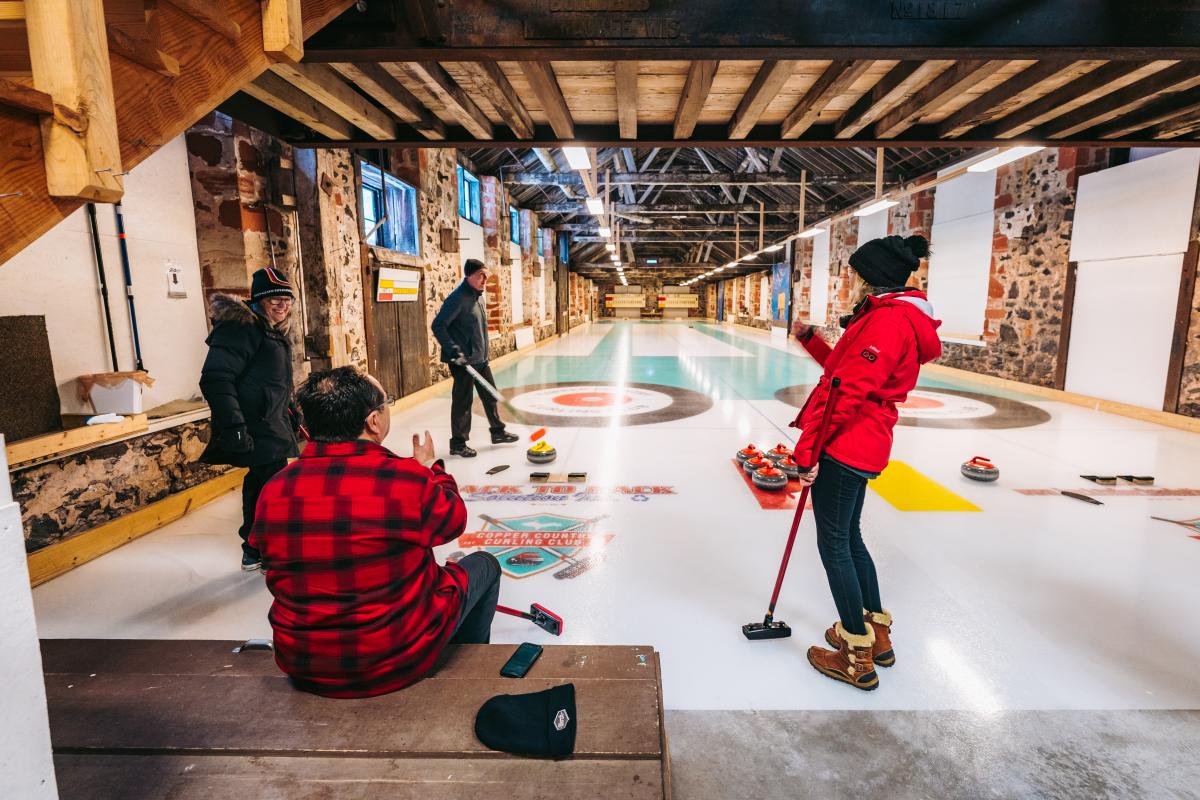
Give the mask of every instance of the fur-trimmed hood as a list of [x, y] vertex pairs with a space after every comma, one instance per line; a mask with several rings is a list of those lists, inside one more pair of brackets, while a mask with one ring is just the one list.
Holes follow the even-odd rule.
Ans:
[[273, 329], [283, 334], [287, 333], [291, 328], [292, 315], [288, 316], [282, 324], [273, 327], [265, 317], [256, 313], [245, 299], [230, 294], [214, 293], [210, 300], [210, 317], [214, 325], [221, 322], [229, 322], [247, 325], [261, 324], [267, 330]]

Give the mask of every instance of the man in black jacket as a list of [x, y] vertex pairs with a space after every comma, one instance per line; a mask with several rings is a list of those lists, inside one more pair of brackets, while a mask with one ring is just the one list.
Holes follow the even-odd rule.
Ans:
[[251, 299], [247, 302], [231, 295], [214, 294], [210, 302], [212, 329], [207, 341], [209, 351], [201, 371], [200, 388], [211, 409], [211, 439], [200, 461], [249, 468], [242, 487], [243, 523], [239, 531], [243, 544], [242, 570], [250, 571], [261, 569], [261, 556], [246, 540], [254, 521], [255, 507], [263, 485], [287, 464], [287, 459], [298, 455], [296, 435], [300, 427], [299, 411], [293, 404], [292, 362], [287, 327], [294, 296], [292, 286], [283, 274], [269, 267], [256, 271], [252, 277]]
[[[495, 382], [489, 367], [487, 319], [483, 295], [488, 273], [483, 263], [476, 259], [468, 259], [464, 265], [465, 280], [449, 294], [432, 323], [432, 330], [441, 347], [441, 360], [448, 364], [453, 380], [451, 422], [450, 454], [473, 458], [478, 453], [466, 444], [470, 434], [474, 380], [464, 367], [468, 364], [495, 387]], [[513, 443], [520, 437], [506, 432], [504, 423], [499, 417], [497, 401], [480, 386], [479, 395], [489, 422], [492, 444]]]

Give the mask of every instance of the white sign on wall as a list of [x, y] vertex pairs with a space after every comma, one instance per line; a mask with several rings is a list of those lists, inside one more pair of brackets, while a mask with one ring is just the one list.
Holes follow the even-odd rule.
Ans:
[[830, 275], [830, 249], [831, 245], [829, 232], [826, 230], [813, 238], [812, 278], [810, 293], [809, 322], [820, 325], [826, 322], [827, 316]]
[[181, 266], [171, 261], [167, 261], [166, 273], [168, 292], [167, 290], [168, 297], [175, 298], [187, 298], [187, 293], [186, 286], [184, 282], [184, 271]]

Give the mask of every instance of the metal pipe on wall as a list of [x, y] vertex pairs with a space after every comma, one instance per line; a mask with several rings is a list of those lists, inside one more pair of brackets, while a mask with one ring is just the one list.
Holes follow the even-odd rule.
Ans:
[[98, 282], [110, 353], [111, 370], [115, 372], [119, 370], [114, 334], [112, 323], [108, 289], [94, 203], [88, 202], [86, 206], [90, 232], [92, 240], [97, 271]]
[[118, 201], [114, 206], [117, 234], [123, 269], [126, 291], [126, 296], [130, 319], [131, 330], [135, 356], [135, 368], [139, 371], [145, 370], [141, 352], [139, 331], [137, 321], [131, 270], [126, 241], [126, 235], [124, 225], [122, 204]]

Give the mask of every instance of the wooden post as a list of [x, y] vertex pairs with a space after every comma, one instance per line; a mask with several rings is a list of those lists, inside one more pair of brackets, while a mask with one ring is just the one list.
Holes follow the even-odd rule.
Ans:
[[262, 7], [263, 35], [263, 47], [268, 57], [275, 61], [299, 62], [304, 54], [301, 4], [301, 0], [263, 0]]
[[764, 212], [764, 205], [763, 201], [759, 201], [759, 234], [758, 249], [761, 250], [764, 246], [764, 227], [765, 223]]
[[41, 125], [49, 195], [59, 197], [71, 197], [104, 202], [117, 202], [123, 195], [121, 154], [102, 0], [39, 0], [26, 6], [26, 19], [31, 63], [35, 88], [50, 95], [56, 104], [78, 112], [86, 118], [86, 125], [82, 130], [67, 125], [55, 115], [43, 117]]
[[806, 229], [806, 170], [801, 170], [801, 183], [799, 209], [799, 220], [797, 233], [803, 233]]
[[876, 171], [875, 198], [878, 199], [882, 197], [882, 189], [884, 169], [884, 147], [876, 147]]

